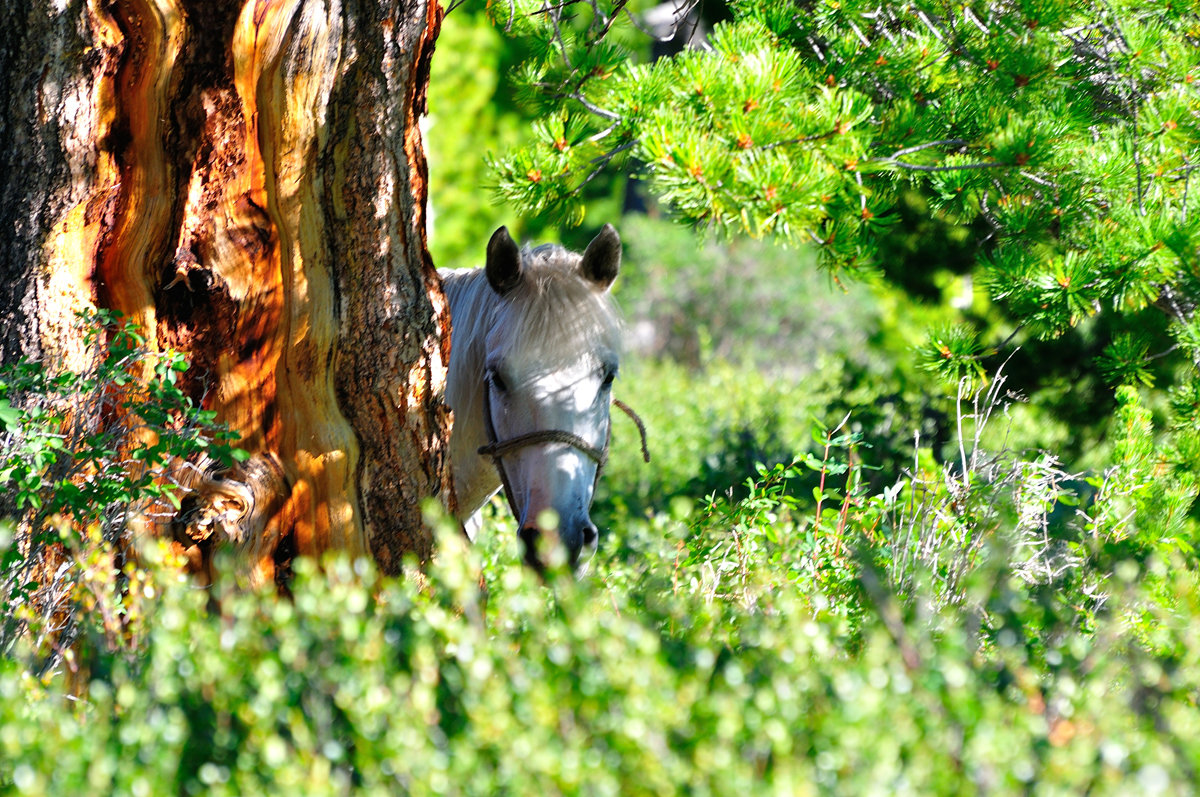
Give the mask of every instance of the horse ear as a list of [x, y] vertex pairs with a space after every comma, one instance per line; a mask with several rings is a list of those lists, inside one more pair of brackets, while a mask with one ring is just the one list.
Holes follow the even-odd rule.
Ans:
[[487, 245], [486, 264], [486, 275], [490, 285], [497, 294], [503, 296], [519, 284], [522, 274], [521, 252], [505, 226], [501, 226], [493, 234]]
[[601, 231], [588, 246], [582, 256], [580, 267], [583, 276], [596, 284], [602, 290], [607, 290], [616, 278], [621, 263], [621, 243], [618, 233], [611, 224], [605, 224]]

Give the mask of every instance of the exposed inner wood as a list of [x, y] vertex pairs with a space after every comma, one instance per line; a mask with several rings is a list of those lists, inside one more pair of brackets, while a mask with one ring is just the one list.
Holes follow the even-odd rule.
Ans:
[[436, 2], [380, 2], [369, 9], [311, 0], [248, 0], [244, 6], [212, 0], [90, 0], [85, 18], [94, 56], [72, 66], [82, 104], [63, 155], [82, 164], [69, 191], [73, 200], [55, 221], [42, 255], [38, 328], [44, 349], [70, 360], [77, 344], [69, 332], [75, 310], [93, 305], [117, 309], [139, 324], [153, 347], [183, 350], [191, 363], [186, 387], [235, 430], [252, 458], [247, 465], [199, 483], [189, 519], [181, 515], [171, 533], [187, 547], [217, 534], [243, 546], [257, 580], [270, 580], [281, 543], [304, 555], [335, 549], [374, 555], [388, 572], [397, 570], [405, 553], [428, 557], [431, 541], [421, 521], [420, 500], [450, 493], [444, 442], [450, 419], [441, 399], [448, 353], [447, 312], [424, 241], [426, 170], [417, 119], [423, 111], [428, 64], [443, 12]]

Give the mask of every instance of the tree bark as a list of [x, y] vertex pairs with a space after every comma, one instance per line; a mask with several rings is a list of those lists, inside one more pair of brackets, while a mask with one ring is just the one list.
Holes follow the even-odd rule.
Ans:
[[426, 166], [417, 121], [424, 112], [429, 62], [444, 11], [434, 0], [158, 0], [5, 0], [0, 12], [0, 223], [7, 239], [0, 249], [0, 276], [9, 290], [0, 295], [0, 362], [27, 356], [78, 367], [87, 356], [73, 327], [77, 311], [113, 308], [138, 323], [153, 348], [181, 350], [191, 362], [189, 389], [238, 433], [251, 458], [244, 466], [210, 480], [226, 495], [243, 495], [239, 533], [257, 580], [267, 580], [284, 552], [316, 554], [332, 549], [373, 555], [385, 572], [396, 572], [405, 553], [427, 558], [432, 542], [420, 516], [423, 497], [450, 495], [447, 449], [449, 415], [442, 400], [449, 336], [446, 306], [425, 243]]

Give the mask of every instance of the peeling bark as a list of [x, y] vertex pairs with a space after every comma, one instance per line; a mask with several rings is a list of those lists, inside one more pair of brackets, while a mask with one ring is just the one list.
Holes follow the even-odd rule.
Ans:
[[[0, 297], [0, 363], [25, 355], [75, 365], [85, 355], [71, 326], [77, 311], [95, 307], [116, 309], [139, 323], [152, 347], [183, 350], [191, 363], [188, 388], [237, 432], [256, 463], [211, 481], [208, 503], [254, 498], [252, 511], [236, 533], [259, 580], [269, 580], [281, 545], [305, 555], [336, 549], [373, 554], [385, 572], [398, 571], [405, 553], [428, 558], [432, 542], [421, 521], [420, 500], [450, 494], [446, 444], [450, 418], [441, 398], [448, 352], [448, 314], [425, 243], [426, 168], [417, 120], [423, 114], [429, 62], [443, 13], [436, 0], [247, 0], [244, 4], [207, 0], [10, 0], [0, 12], [0, 160], [0, 222], [13, 238], [0, 252], [0, 275], [11, 290]], [[179, 539], [199, 539], [204, 527], [172, 530]]]

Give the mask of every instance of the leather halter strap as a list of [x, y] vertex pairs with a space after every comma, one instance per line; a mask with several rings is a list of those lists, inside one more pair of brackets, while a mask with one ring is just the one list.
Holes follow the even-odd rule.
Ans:
[[[562, 443], [575, 448], [594, 461], [597, 466], [593, 484], [593, 492], [608, 458], [612, 427], [610, 414], [603, 448], [596, 448], [577, 434], [560, 430], [538, 430], [498, 442], [491, 411], [490, 386], [484, 385], [484, 420], [489, 443], [476, 449], [480, 455], [491, 457], [500, 477], [506, 499], [515, 519], [520, 522], [515, 496], [502, 461], [503, 456], [525, 447], [543, 443]], [[636, 424], [641, 437], [642, 456], [645, 462], [650, 462], [650, 455], [647, 446], [644, 424], [634, 411], [618, 399], [612, 403], [627, 414]]]
[[[517, 436], [501, 442], [492, 442], [479, 448], [477, 453], [497, 459], [507, 454], [524, 447], [541, 443], [563, 443], [579, 450], [602, 467], [606, 462], [608, 453], [607, 440], [604, 449], [594, 448], [581, 437], [569, 432], [557, 430], [540, 430]], [[494, 440], [494, 433], [489, 431], [489, 436]]]

